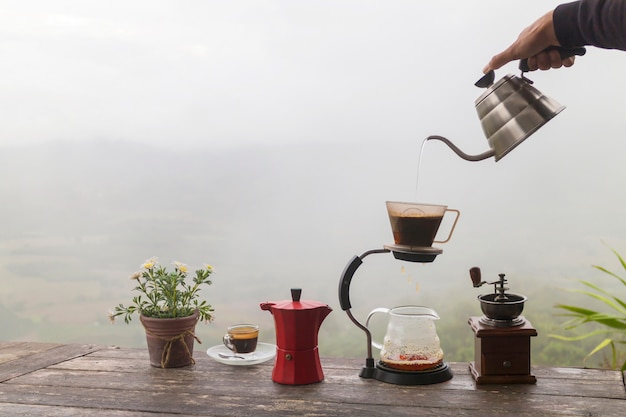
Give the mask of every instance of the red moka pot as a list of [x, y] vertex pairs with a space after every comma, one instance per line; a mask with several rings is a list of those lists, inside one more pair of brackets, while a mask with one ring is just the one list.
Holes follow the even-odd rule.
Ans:
[[301, 289], [291, 289], [292, 300], [260, 303], [261, 309], [270, 311], [273, 315], [275, 323], [277, 352], [274, 368], [272, 374], [272, 380], [278, 384], [299, 385], [321, 382], [324, 378], [318, 351], [318, 332], [324, 319], [332, 310], [327, 304], [306, 300], [300, 301]]

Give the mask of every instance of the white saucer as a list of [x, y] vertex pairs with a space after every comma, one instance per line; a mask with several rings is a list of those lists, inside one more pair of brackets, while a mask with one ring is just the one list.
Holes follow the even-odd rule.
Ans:
[[239, 366], [259, 364], [267, 361], [275, 357], [276, 353], [276, 345], [272, 344], [258, 342], [255, 352], [244, 354], [236, 354], [245, 358], [243, 359], [233, 357], [231, 358], [224, 358], [219, 356], [220, 353], [224, 355], [232, 356], [234, 353], [223, 345], [213, 346], [207, 350], [207, 355], [218, 362], [229, 365], [237, 365]]

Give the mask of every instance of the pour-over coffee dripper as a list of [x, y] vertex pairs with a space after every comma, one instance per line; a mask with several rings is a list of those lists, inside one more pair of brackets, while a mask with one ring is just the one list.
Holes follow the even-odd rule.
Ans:
[[[384, 247], [391, 250], [397, 259], [406, 260], [414, 262], [431, 262], [437, 255], [442, 253], [441, 249], [432, 247], [432, 243], [447, 243], [451, 237], [460, 215], [459, 210], [450, 209], [446, 205], [442, 205], [387, 201], [386, 205], [394, 241], [394, 245], [385, 245]], [[455, 214], [455, 218], [446, 238], [442, 240], [435, 240], [440, 226], [444, 217], [448, 212]]]

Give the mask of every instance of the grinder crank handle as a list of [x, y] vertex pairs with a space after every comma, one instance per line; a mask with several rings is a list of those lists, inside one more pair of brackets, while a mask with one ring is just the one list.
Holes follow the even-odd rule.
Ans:
[[[545, 52], [556, 49], [559, 53], [562, 60], [563, 59], [577, 55], [577, 56], [581, 56], [585, 55], [586, 51], [585, 47], [573, 48], [567, 48], [556, 46], [550, 46], [541, 52]], [[526, 58], [519, 61], [519, 68], [522, 72], [526, 72], [530, 71], [528, 65], [528, 61]]]
[[471, 267], [469, 271], [473, 286], [477, 288], [481, 286], [486, 282], [481, 280], [481, 271], [479, 267]]

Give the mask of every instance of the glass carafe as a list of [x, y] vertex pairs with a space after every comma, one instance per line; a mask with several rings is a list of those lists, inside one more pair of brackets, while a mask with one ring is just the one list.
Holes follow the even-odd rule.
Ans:
[[380, 359], [383, 365], [392, 368], [407, 371], [420, 371], [435, 368], [443, 362], [443, 352], [440, 346], [440, 340], [436, 332], [435, 321], [440, 318], [435, 311], [429, 308], [421, 306], [403, 306], [390, 309], [386, 308], [375, 308], [367, 317], [366, 325], [369, 329], [370, 320], [373, 316], [379, 314], [388, 314], [388, 324], [382, 345], [372, 338], [372, 345], [380, 350]]

